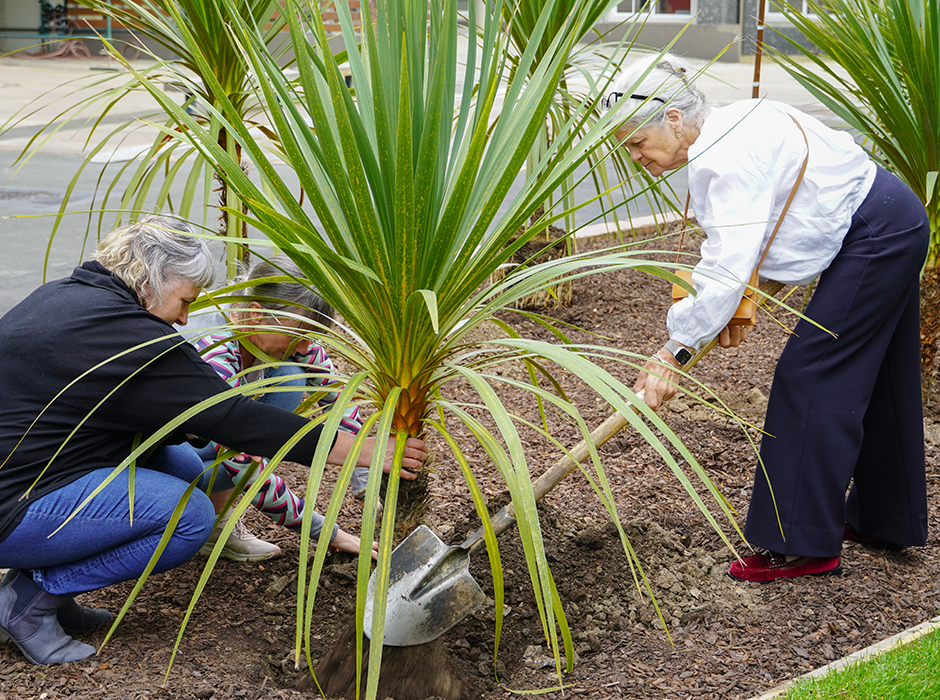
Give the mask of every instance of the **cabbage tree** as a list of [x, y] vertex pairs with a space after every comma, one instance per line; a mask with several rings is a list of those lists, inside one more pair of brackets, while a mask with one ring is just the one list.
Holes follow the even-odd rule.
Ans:
[[[478, 346], [470, 339], [472, 331], [511, 303], [558, 278], [574, 279], [600, 271], [633, 267], [668, 276], [637, 251], [575, 256], [519, 270], [493, 286], [489, 278], [538, 228], [509, 243], [518, 229], [587, 158], [605, 149], [612, 113], [581, 131], [594, 100], [574, 106], [516, 195], [509, 194], [543, 126], [569, 55], [590, 21], [588, 0], [575, 4], [539, 60], [535, 52], [551, 14], [544, 10], [512, 77], [506, 37], [500, 26], [502, 0], [481, 19], [482, 42], [468, 42], [465, 58], [458, 50], [460, 26], [456, 0], [386, 0], [365, 20], [359, 37], [347, 5], [337, 2], [346, 47], [361, 41], [361, 49], [346, 56], [355, 91], [350, 89], [327, 42], [318, 1], [286, 0], [283, 13], [300, 77], [287, 80], [260, 27], [240, 13], [237, 0], [216, 0], [232, 42], [242, 49], [272, 133], [300, 188], [285, 182], [266, 148], [210, 71], [202, 71], [209, 111], [252, 167], [250, 176], [239, 159], [145, 74], [127, 66], [175, 122], [163, 132], [192, 148], [223, 176], [242, 207], [226, 210], [264, 235], [255, 246], [274, 245], [291, 257], [343, 321], [337, 329], [314, 331], [329, 351], [352, 367], [333, 413], [356, 401], [373, 409], [361, 434], [393, 435], [399, 460], [407, 436], [437, 432], [450, 447], [484, 526], [495, 591], [497, 643], [502, 622], [503, 577], [498, 548], [478, 479], [486, 465], [472, 465], [453, 436], [455, 423], [468, 428], [503, 479], [512, 499], [545, 640], [554, 647], [559, 674], [561, 642], [572, 665], [571, 639], [545, 553], [520, 429], [535, 429], [564, 453], [568, 449], [543, 426], [509, 412], [499, 399], [499, 384], [528, 390], [541, 408], [562, 414], [588, 438], [589, 426], [561, 389], [566, 376], [577, 376], [630, 422], [659, 452], [715, 527], [719, 528], [683, 469], [692, 470], [731, 517], [703, 470], [668, 427], [594, 358], [635, 363], [634, 354], [614, 348], [573, 346], [559, 331], [557, 344], [523, 338], [497, 320], [505, 335]], [[399, 481], [394, 471], [388, 482], [381, 530], [376, 538], [374, 511], [379, 495], [379, 470], [374, 469], [367, 489], [361, 537], [380, 540], [376, 604], [370, 639], [381, 639]], [[310, 634], [309, 620], [326, 551], [326, 526], [310, 571], [307, 566], [308, 533], [303, 534], [299, 564], [298, 639]], [[620, 525], [612, 493], [596, 450], [589, 448], [590, 464], [584, 471], [615, 522]], [[339, 472], [326, 517], [334, 522], [356, 458], [354, 453]], [[361, 631], [370, 560], [366, 552], [359, 557], [356, 619]], [[460, 380], [473, 388], [479, 398], [472, 407], [448, 397], [448, 386]], [[372, 645], [365, 691], [375, 698], [382, 645]], [[506, 362], [526, 363], [532, 382], [518, 382], [494, 370]], [[312, 461], [307, 496], [314, 499], [325, 467], [325, 452]], [[197, 35], [180, 26], [200, 71], [208, 61]], [[323, 417], [325, 438], [337, 429], [338, 416]], [[628, 562], [633, 553], [620, 527]], [[565, 214], [547, 214], [544, 224]], [[482, 422], [478, 408], [492, 418]]]
[[[263, 136], [263, 124], [256, 121], [262, 110], [251, 84], [250, 66], [229, 32], [217, 3], [200, 0], [126, 0], [118, 4], [108, 0], [73, 0], [128, 28], [139, 39], [146, 39], [145, 56], [154, 60], [131, 76], [124, 72], [73, 81], [61, 97], [42, 99], [16, 114], [0, 131], [13, 127], [46, 104], [62, 103], [62, 112], [31, 139], [18, 159], [25, 162], [53, 134], [78, 115], [93, 109], [98, 115], [89, 135], [86, 158], [71, 181], [50, 236], [54, 239], [69, 203], [69, 196], [89, 168], [103, 160], [115, 159], [102, 169], [92, 209], [100, 227], [141, 212], [168, 209], [188, 219], [202, 204], [204, 227], [215, 202], [231, 211], [218, 219], [217, 232], [233, 240], [227, 248], [229, 275], [234, 274], [234, 261], [246, 252], [236, 241], [243, 236], [242, 224], [234, 214], [239, 206], [236, 198], [229, 193], [225, 179], [183, 140], [174, 138], [164, 130], [184, 128], [160, 110], [148, 115], [135, 115], [107, 131], [105, 118], [130, 96], [142, 91], [141, 79], [173, 91], [192, 115], [198, 128], [208, 131], [237, 161], [240, 148], [209, 107], [219, 98], [205, 87], [213, 81], [243, 122], [260, 130], [256, 135]], [[279, 0], [236, 0], [237, 15], [258, 26], [263, 40], [273, 54], [282, 58], [286, 49]], [[154, 135], [150, 146], [138, 149], [123, 145], [139, 131]], [[182, 198], [173, 199], [170, 189], [178, 179], [185, 183]], [[120, 43], [102, 40], [112, 55], [121, 56]], [[160, 60], [153, 52], [158, 47], [175, 56], [171, 60]], [[120, 188], [118, 182], [130, 172], [130, 184]], [[165, 125], [163, 129], [152, 129], [154, 123]], [[95, 217], [89, 215], [89, 230]]]
[[[648, 15], [640, 14], [625, 22], [624, 39], [618, 42], [607, 42], [596, 26], [618, 4], [617, 0], [592, 0], [583, 9], [587, 18], [580, 30], [584, 32], [566, 61], [543, 128], [529, 156], [529, 165], [532, 169], [562, 128], [587, 100], [593, 100], [598, 93], [603, 94], [613, 75], [611, 68], [617, 69], [635, 45], [635, 36]], [[569, 15], [575, 7], [583, 4], [581, 0], [520, 0], [515, 3], [503, 5], [503, 19], [509, 41], [511, 76], [519, 69], [518, 60], [534, 43], [534, 61], [528, 64], [531, 72], [551, 49], [555, 34], [566, 30]], [[604, 194], [617, 224], [619, 206], [633, 200], [636, 194], [642, 193], [653, 209], [677, 208], [657, 182], [650, 181], [643, 169], [634, 164], [626, 151], [615, 150], [610, 152], [590, 154], [585, 162], [598, 194]], [[575, 181], [573, 176], [555, 195], [564, 197], [567, 210], [574, 208], [573, 190]], [[585, 113], [586, 120], [580, 126], [580, 134], [586, 134], [600, 115], [599, 111]], [[547, 11], [549, 17], [544, 30], [539, 29], [539, 22]], [[576, 227], [572, 216], [564, 222], [569, 231]], [[611, 167], [620, 183], [611, 183], [608, 172]], [[632, 216], [628, 207], [627, 216]]]
[[[807, 14], [802, 13], [797, 4], [781, 0], [772, 0], [779, 10], [818, 50], [787, 38], [807, 61], [798, 61], [777, 51], [773, 58], [820, 101], [862, 136], [875, 159], [902, 179], [924, 203], [931, 223], [931, 242], [922, 279], [922, 365], [926, 398], [933, 398], [937, 346], [940, 339], [940, 151], [940, 0], [807, 0]], [[829, 61], [845, 70], [847, 77], [837, 72]]]

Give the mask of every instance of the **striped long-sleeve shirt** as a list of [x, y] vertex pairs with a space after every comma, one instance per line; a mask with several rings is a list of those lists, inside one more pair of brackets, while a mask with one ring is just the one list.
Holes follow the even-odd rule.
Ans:
[[[214, 332], [204, 332], [189, 339], [206, 362], [234, 389], [262, 376], [264, 372], [245, 372], [242, 368], [242, 356], [238, 340], [230, 331], [220, 329]], [[305, 352], [297, 352], [286, 360], [303, 369], [306, 376], [307, 392], [312, 395], [321, 411], [332, 410], [339, 393], [333, 389], [335, 369], [323, 346], [310, 343]], [[304, 499], [292, 491], [278, 474], [272, 474], [257, 493], [251, 504], [278, 524], [296, 530], [300, 529], [304, 512]], [[238, 482], [253, 460], [249, 455], [240, 454], [224, 461], [222, 465], [232, 480]], [[339, 428], [355, 435], [361, 427], [358, 406], [351, 406], [346, 410]], [[354, 494], [364, 490], [368, 472], [367, 468], [355, 468], [351, 483]], [[312, 525], [311, 530], [312, 536], [318, 536], [323, 524], [323, 516], [311, 510]], [[268, 463], [263, 460], [253, 473], [259, 475]], [[246, 488], [255, 482], [253, 475], [242, 487]], [[217, 445], [217, 451], [224, 450], [224, 446]]]
[[[213, 367], [219, 375], [234, 388], [242, 385], [255, 378], [251, 373], [242, 372], [242, 359], [238, 341], [230, 332], [219, 331], [190, 340], [205, 361]], [[336, 382], [330, 379], [335, 373], [334, 365], [322, 346], [310, 343], [306, 351], [293, 354], [286, 360], [305, 370], [308, 392], [317, 397], [317, 403], [323, 412], [331, 410], [339, 393], [331, 388]], [[355, 435], [361, 427], [358, 406], [352, 406], [347, 409], [339, 428]]]

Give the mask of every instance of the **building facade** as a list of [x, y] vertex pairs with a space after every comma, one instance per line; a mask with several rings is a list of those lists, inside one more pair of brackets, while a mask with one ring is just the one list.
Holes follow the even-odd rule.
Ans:
[[[721, 54], [720, 60], [736, 62], [744, 55], [755, 53], [759, 0], [621, 0], [598, 27], [607, 41], [617, 41], [629, 32], [639, 45], [659, 49], [669, 44], [681, 33], [673, 48], [677, 52], [694, 58], [711, 59]], [[49, 33], [49, 23], [67, 7], [72, 15], [71, 3], [61, 0], [0, 0], [0, 54], [34, 45]], [[773, 7], [772, 0], [766, 0], [764, 42], [785, 51], [792, 47], [778, 32], [798, 40], [802, 38]], [[807, 11], [806, 0], [790, 0], [795, 4], [803, 4], [802, 11]], [[110, 33], [111, 28], [102, 26], [98, 31]], [[84, 34], [94, 34], [87, 27]], [[76, 21], [72, 24], [89, 24]]]
[[[658, 49], [670, 44], [681, 31], [673, 50], [683, 55], [709, 60], [721, 55], [719, 60], [737, 62], [741, 56], [755, 53], [759, 7], [759, 0], [622, 0], [608, 16], [599, 28], [602, 33], [609, 32], [605, 40], [618, 40], [628, 33], [640, 45]], [[771, 0], [765, 0], [765, 22], [764, 43], [787, 52], [792, 51], [792, 46], [778, 32], [802, 42], [802, 37], [779, 12], [775, 12]], [[790, 0], [807, 12], [806, 0]]]

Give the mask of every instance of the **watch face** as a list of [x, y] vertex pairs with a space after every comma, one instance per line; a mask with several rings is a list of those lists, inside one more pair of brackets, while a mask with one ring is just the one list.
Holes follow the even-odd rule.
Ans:
[[692, 356], [691, 352], [685, 348], [681, 348], [676, 352], [675, 357], [678, 362], [683, 366], [691, 360]]

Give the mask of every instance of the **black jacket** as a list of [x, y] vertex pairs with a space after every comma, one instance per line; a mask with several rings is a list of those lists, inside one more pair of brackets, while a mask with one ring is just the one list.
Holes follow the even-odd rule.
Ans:
[[[143, 309], [134, 292], [97, 262], [88, 262], [75, 269], [71, 277], [44, 284], [0, 319], [0, 540], [9, 535], [34, 499], [57, 489], [95, 469], [116, 467], [131, 451], [136, 434], [149, 435], [191, 407], [230, 388], [169, 323]], [[271, 456], [297, 431], [308, 424], [305, 418], [244, 397], [236, 397], [207, 408], [186, 421], [169, 441], [182, 442], [189, 433], [259, 456]], [[303, 438], [287, 455], [291, 460], [309, 464], [320, 435], [319, 426]]]

